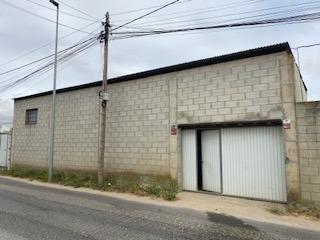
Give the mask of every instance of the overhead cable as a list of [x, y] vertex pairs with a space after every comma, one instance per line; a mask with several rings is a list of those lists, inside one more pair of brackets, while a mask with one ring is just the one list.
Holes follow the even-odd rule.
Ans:
[[[26, 67], [42, 61], [52, 57], [55, 54], [52, 54], [47, 56], [36, 60], [31, 62], [15, 68], [0, 73], [0, 76], [16, 71]], [[92, 40], [93, 39], [97, 38], [95, 36], [84, 41], [69, 47], [58, 52], [59, 54], [63, 53], [80, 45]]]
[[232, 28], [244, 26], [249, 26], [264, 25], [282, 23], [288, 23], [303, 22], [313, 20], [320, 20], [320, 12], [316, 12], [316, 13], [297, 15], [286, 17], [281, 18], [267, 19], [259, 21], [247, 21], [243, 22], [226, 24], [218, 25], [206, 26], [200, 27], [188, 28], [170, 29], [166, 30], [144, 31], [136, 31], [118, 32], [114, 32], [111, 34], [116, 35], [126, 35], [130, 34], [135, 36], [144, 35], [163, 34], [168, 33], [181, 32], [194, 31], [210, 29], [228, 28]]
[[[176, 19], [178, 18], [162, 19], [141, 23], [137, 25], [133, 25], [133, 26], [138, 27], [152, 27], [165, 25], [169, 25], [187, 22], [192, 22], [205, 20], [212, 19], [223, 18], [232, 16], [236, 16], [267, 11], [281, 9], [291, 7], [295, 7], [293, 8], [280, 11], [260, 14], [261, 15], [248, 16], [240, 18], [232, 19], [233, 20], [239, 20], [268, 16], [283, 13], [288, 13], [288, 11], [294, 12], [301, 12], [309, 10], [313, 10], [320, 7], [320, 1], [316, 2], [310, 3], [294, 4], [282, 6], [266, 8], [262, 9], [248, 11], [242, 12], [232, 13], [220, 15], [216, 15], [208, 17], [193, 19], [183, 20], [171, 21], [167, 21], [165, 20]], [[306, 6], [305, 8], [301, 8], [302, 6]], [[226, 22], [226, 19], [222, 20]]]
[[[25, 9], [13, 4], [8, 2], [5, 0], [1, 0], [0, 3], [4, 4], [21, 11], [33, 16], [37, 17], [43, 20], [56, 24], [56, 21], [53, 20], [48, 18], [35, 13]], [[59, 22], [58, 24], [63, 27], [67, 28], [81, 32], [85, 33], [89, 33], [82, 30], [76, 28]]]
[[72, 6], [72, 5], [66, 3], [61, 1], [62, 0], [57, 0], [59, 3], [68, 7], [71, 9], [80, 13], [93, 19], [94, 20], [98, 20], [97, 18], [89, 14], [88, 13], [77, 8]]
[[[63, 13], [62, 14], [77, 18], [88, 21], [92, 22], [93, 21], [95, 20], [91, 19], [80, 16], [67, 12], [60, 10], [59, 9], [59, 13]], [[24, 0], [26, 1], [33, 4], [43, 8], [45, 8], [49, 10], [57, 12], [56, 11], [56, 9], [54, 8], [49, 7], [45, 5], [41, 4], [31, 0]]]
[[[8, 61], [0, 64], [0, 67], [2, 67], [11, 63], [15, 61], [25, 57], [37, 51], [50, 45], [54, 43], [56, 41], [51, 41], [43, 45], [41, 45], [41, 46], [31, 50]], [[101, 19], [96, 21], [92, 23], [88, 24], [81, 28], [81, 30], [88, 28], [88, 27], [93, 25], [103, 20], [103, 18]], [[65, 39], [66, 38], [78, 32], [76, 29], [75, 31], [74, 31], [70, 33], [60, 37], [59, 40]], [[94, 32], [90, 32], [90, 34], [93, 34], [96, 30], [92, 31]]]
[[178, 2], [180, 1], [178, 0], [174, 0], [176, 1], [171, 2], [160, 7], [154, 10], [143, 15], [138, 17], [123, 24], [111, 30], [116, 30], [123, 27], [128, 25], [141, 19], [152, 14], [161, 10], [165, 8]]

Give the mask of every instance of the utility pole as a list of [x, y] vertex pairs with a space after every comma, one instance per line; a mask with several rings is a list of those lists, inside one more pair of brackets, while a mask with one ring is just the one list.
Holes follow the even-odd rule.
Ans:
[[55, 119], [56, 99], [56, 89], [57, 69], [57, 64], [58, 44], [58, 35], [59, 15], [59, 5], [56, 1], [52, 0], [50, 0], [50, 4], [51, 3], [57, 8], [56, 21], [56, 33], [55, 46], [55, 50], [54, 75], [53, 84], [52, 105], [51, 113], [50, 128], [50, 141], [49, 146], [48, 167], [48, 182], [52, 182], [53, 162], [54, 149], [55, 129]]
[[98, 185], [102, 186], [104, 179], [104, 157], [105, 149], [106, 127], [106, 122], [107, 106], [107, 102], [109, 99], [107, 93], [108, 68], [108, 53], [109, 31], [110, 25], [109, 18], [109, 14], [107, 11], [106, 15], [106, 19], [104, 24], [105, 30], [105, 32], [103, 36], [104, 46], [104, 64], [103, 75], [102, 90], [99, 95], [100, 100], [99, 101], [100, 118], [99, 135], [99, 141], [98, 158], [97, 169]]

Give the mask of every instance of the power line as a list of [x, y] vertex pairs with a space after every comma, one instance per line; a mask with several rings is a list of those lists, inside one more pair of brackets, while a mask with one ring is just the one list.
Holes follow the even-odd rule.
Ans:
[[[304, 8], [295, 8], [272, 12], [267, 13], [263, 13], [256, 15], [249, 15], [249, 16], [226, 19], [224, 19], [225, 17], [232, 16], [236, 15], [236, 16], [250, 13], [263, 12], [285, 7], [286, 6], [281, 6], [272, 8], [268, 8], [259, 10], [248, 11], [244, 12], [239, 12], [236, 14], [233, 13], [208, 17], [199, 19], [195, 19], [166, 22], [151, 24], [144, 24], [134, 25], [134, 27], [154, 27], [158, 26], [160, 27], [163, 25], [176, 25], [171, 27], [177, 27], [198, 26], [204, 24], [209, 25], [207, 24], [227, 23], [225, 22], [244, 20], [248, 20], [253, 19], [258, 20], [262, 20], [263, 17], [279, 15], [286, 14], [294, 12], [294, 13], [303, 12], [304, 12], [311, 9], [311, 10], [315, 10], [315, 9], [320, 7], [319, 3], [318, 5], [308, 6]], [[220, 19], [220, 18], [224, 20], [212, 22], [196, 22], [201, 20], [210, 19], [216, 19], [214, 18]], [[191, 24], [177, 25], [178, 23], [182, 23], [185, 22], [195, 22]]]
[[[123, 28], [132, 29], [144, 31], [151, 31], [162, 30], [166, 30], [163, 28], [155, 28], [157, 29], [153, 28], [148, 28], [140, 27], [130, 26], [126, 26]], [[114, 25], [112, 26], [116, 26], [118, 25]]]
[[[0, 82], [0, 84], [3, 83], [7, 82], [7, 84], [1, 88], [0, 87], [0, 92], [3, 92], [8, 90], [9, 88], [14, 86], [31, 78], [35, 76], [40, 76], [51, 70], [53, 67], [54, 62], [50, 57], [39, 64], [33, 66], [29, 69], [23, 73], [22, 73]], [[89, 48], [94, 45], [97, 44], [100, 34], [98, 34], [93, 38], [87, 39], [83, 41], [80, 41], [76, 43], [67, 49], [63, 50], [63, 53], [59, 54], [59, 60], [62, 64], [63, 63], [73, 57]], [[12, 80], [15, 80], [17, 81], [12, 82]], [[75, 47], [75, 46], [80, 46], [76, 48]], [[68, 52], [71, 50], [70, 54]], [[19, 78], [20, 80], [15, 79]], [[90, 41], [88, 40], [93, 39]], [[23, 76], [22, 78], [20, 77]]]
[[[52, 54], [47, 56], [36, 60], [18, 67], [0, 73], [0, 76], [16, 71], [26, 67], [42, 61], [52, 57], [55, 54]], [[99, 36], [95, 36], [95, 37], [90, 38], [86, 40], [71, 46], [58, 52], [60, 54], [61, 54], [80, 45], [92, 40], [93, 39], [97, 38]]]
[[[127, 14], [138, 12], [139, 12], [152, 9], [158, 8], [162, 6], [163, 5], [155, 5], [157, 6], [153, 6], [144, 8], [136, 9], [128, 11], [119, 12], [117, 13], [111, 14], [111, 16], [115, 16]], [[184, 1], [180, 1], [178, 4], [189, 2], [194, 1], [192, 0], [182, 0]]]
[[89, 14], [79, 9], [74, 7], [69, 4], [66, 3], [59, 0], [57, 0], [60, 4], [64, 5], [74, 10], [75, 11], [76, 11], [93, 19], [93, 20], [97, 20], [96, 18]]
[[[56, 24], [56, 22], [55, 21], [40, 15], [27, 10], [20, 7], [11, 3], [7, 2], [6, 0], [2, 0], [0, 3], [4, 4], [21, 11], [31, 15], [39, 18], [46, 21]], [[85, 33], [89, 33], [84, 31], [83, 31], [79, 29], [73, 27], [62, 23], [59, 23], [60, 26], [74, 30]]]
[[[12, 87], [25, 81], [35, 76], [36, 75], [42, 74], [50, 70], [54, 63], [54, 61], [52, 61], [48, 63], [39, 68], [23, 77], [18, 79], [13, 82], [9, 82], [9, 83], [5, 85], [0, 88], [0, 92], [6, 91], [7, 90]], [[58, 61], [60, 62], [64, 62], [68, 60], [82, 52], [99, 43], [97, 42], [95, 38], [94, 40], [86, 42], [86, 43], [73, 50], [69, 53], [67, 53], [64, 55], [60, 56]]]
[[16, 79], [22, 76], [24, 76], [30, 73], [30, 71], [33, 71], [39, 67], [43, 66], [43, 64], [47, 64], [52, 61], [52, 59], [48, 59], [38, 64], [34, 65], [33, 65], [29, 68], [26, 70], [11, 77], [4, 80], [0, 81], [0, 84], [11, 82], [11, 81]]
[[147, 16], [152, 14], [165, 8], [178, 2], [180, 1], [178, 0], [176, 0], [172, 2], [162, 6], [156, 9], [141, 16], [129, 21], [130, 22], [127, 22], [111, 30], [113, 30], [113, 31], [125, 26], [126, 26]]
[[[208, 31], [212, 31], [212, 29], [205, 29], [200, 32], [195, 31], [176, 33], [170, 33], [170, 35], [164, 35], [158, 34], [160, 35], [155, 35], [149, 34], [151, 35], [144, 35], [132, 36], [130, 35], [121, 37], [117, 37], [110, 39], [113, 40], [119, 40], [132, 38], [137, 37], [162, 37], [166, 36], [170, 37], [173, 36], [192, 35], [208, 33], [211, 33]], [[280, 26], [296, 24], [303, 24], [311, 22], [312, 21], [306, 21], [302, 22], [297, 22], [289, 23], [291, 22], [286, 23], [276, 24], [261, 25], [251, 26], [238, 27], [234, 28], [228, 28], [222, 29], [224, 28], [219, 29], [215, 29], [215, 33], [218, 32], [235, 31], [242, 30], [255, 29], [260, 28], [264, 28], [276, 26]]]
[[0, 84], [6, 83], [11, 81], [21, 76], [23, 76], [27, 74], [31, 71], [43, 65], [44, 64], [46, 64], [53, 60], [51, 59], [47, 59], [42, 62], [35, 65], [33, 65], [24, 71], [8, 78], [0, 81]]
[[[75, 15], [74, 14], [63, 11], [60, 10], [59, 12], [66, 15], [77, 18], [84, 20], [91, 21], [91, 22], [94, 20], [86, 18], [81, 16]], [[43, 8], [45, 8], [49, 10], [57, 12], [56, 11], [56, 9], [52, 8], [42, 4], [35, 2], [31, 0], [24, 0], [35, 5], [39, 6]]]
[[[249, 11], [233, 13], [229, 14], [217, 15], [203, 18], [184, 20], [165, 22], [164, 21], [166, 20], [175, 19], [179, 18], [162, 19], [154, 21], [138, 24], [140, 25], [133, 25], [136, 27], [140, 26], [141, 27], [147, 27], [152, 26], [174, 24], [188, 22], [192, 22], [210, 19], [222, 18], [231, 16], [235, 16], [253, 13], [268, 11], [277, 9], [281, 9], [291, 7], [296, 7], [291, 10], [285, 10], [277, 12], [267, 13], [259, 15], [246, 17], [245, 18], [260, 17], [271, 15], [273, 15], [276, 13], [288, 13], [288, 11], [300, 11], [312, 10], [316, 7], [320, 7], [319, 6], [320, 1], [310, 3], [294, 4], [282, 6], [266, 8], [262, 9]], [[303, 5], [307, 5], [308, 8], [301, 8], [303, 9], [298, 8], [298, 7], [305, 6]], [[235, 19], [231, 19], [234, 20], [243, 20], [244, 18], [237, 18]], [[313, 5], [312, 7], [312, 4], [316, 4], [316, 3], [319, 5]], [[186, 17], [189, 15], [185, 15], [182, 17]], [[155, 24], [150, 24], [153, 23]]]
[[[151, 16], [148, 18], [157, 18], [165, 16], [170, 16], [174, 15], [176, 17], [172, 18], [169, 19], [172, 19], [181, 18], [182, 16], [178, 16], [182, 14], [188, 13], [187, 15], [183, 15], [184, 18], [184, 16], [188, 16], [188, 17], [192, 15], [205, 13], [206, 12], [210, 12], [214, 11], [215, 12], [219, 10], [229, 9], [232, 8], [237, 7], [241, 7], [264, 1], [266, 0], [247, 0], [245, 1], [238, 2], [234, 3], [231, 3], [213, 6], [204, 8], [192, 9], [193, 10], [180, 11], [164, 14]], [[121, 20], [116, 21], [118, 22], [129, 21], [127, 20], [129, 19], [125, 19]], [[169, 20], [165, 18], [164, 18], [163, 20]]]
[[[61, 52], [59, 55], [59, 60], [64, 58], [69, 55], [68, 51], [72, 49], [71, 53], [73, 53], [93, 42], [97, 42], [98, 37], [99, 39], [98, 35], [94, 38], [86, 39], [85, 41], [79, 42], [70, 47], [63, 52], [64, 55], [63, 56]], [[12, 80], [13, 80], [22, 75], [24, 75], [28, 74], [34, 69], [38, 69], [38, 67], [45, 66], [48, 64], [51, 65], [55, 62], [51, 61], [53, 60], [49, 58], [39, 64], [29, 69], [25, 72], [21, 74], [19, 74], [15, 76], [0, 82], [0, 83], [9, 82]], [[79, 47], [76, 46], [81, 46]], [[72, 50], [73, 49], [75, 50]]]
[[292, 49], [293, 49], [308, 48], [318, 46], [320, 46], [320, 43], [315, 43], [317, 44], [303, 45], [295, 47], [292, 47]]
[[112, 34], [115, 35], [120, 35], [119, 40], [121, 37], [121, 35], [123, 35], [122, 37], [126, 38], [152, 35], [169, 33], [182, 32], [195, 31], [211, 29], [230, 28], [240, 27], [245, 26], [250, 26], [265, 25], [285, 23], [293, 23], [310, 21], [319, 20], [320, 18], [320, 12], [316, 12], [316, 13], [307, 14], [291, 16], [289, 17], [271, 19], [261, 20], [259, 21], [243, 22], [227, 24], [209, 26], [189, 28], [172, 29], [166, 30], [147, 31], [133, 32], [116, 32]]
[[[2, 67], [17, 60], [25, 57], [39, 50], [52, 44], [55, 41], [52, 41], [47, 43], [43, 45], [42, 45], [39, 47], [27, 52], [12, 59], [6, 62], [1, 64], [0, 67]], [[100, 19], [95, 22], [88, 24], [81, 28], [81, 30], [82, 30], [97, 23], [98, 22], [102, 21], [104, 19]], [[78, 32], [77, 30], [76, 30], [59, 38], [59, 40], [66, 38]], [[91, 34], [93, 34], [97, 29], [90, 33]], [[99, 29], [101, 27], [100, 25]]]
[[[295, 9], [291, 10], [286, 10], [269, 13], [256, 15], [238, 18], [235, 18], [223, 20], [212, 22], [198, 22], [200, 23], [187, 24], [176, 26], [171, 27], [171, 28], [184, 27], [194, 27], [204, 25], [212, 24], [227, 23], [229, 22], [249, 20], [254, 21], [261, 21], [267, 19], [264, 17], [269, 17], [273, 16], [274, 17], [279, 15], [281, 16], [284, 12], [285, 14], [290, 13], [295, 13], [302, 12], [306, 11], [306, 9], [302, 9], [298, 10], [299, 9]], [[314, 10], [319, 9], [320, 5], [315, 7], [309, 8], [310, 9]]]
[[292, 49], [296, 50], [297, 54], [297, 60], [298, 68], [302, 69], [301, 68], [300, 61], [300, 54], [299, 50], [302, 48], [308, 48], [313, 47], [320, 46], [320, 43], [314, 43], [316, 44], [304, 45], [299, 46], [295, 47], [292, 47]]
[[[87, 54], [87, 51], [82, 51], [82, 52], [77, 55], [76, 55], [71, 59], [69, 61], [60, 63], [61, 67], [60, 65], [59, 71], [60, 73], [64, 71], [66, 69], [70, 67], [74, 60], [81, 57], [86, 54]], [[33, 80], [33, 84], [38, 83], [36, 82], [41, 82], [45, 80], [51, 75], [50, 71], [52, 68], [52, 67], [45, 72], [37, 76], [38, 77], [38, 79], [34, 81]], [[30, 90], [33, 86], [32, 84], [30, 88], [30, 86], [22, 89], [25, 90], [23, 91]], [[45, 78], [39, 79], [39, 76], [40, 77], [46, 74], [47, 73], [48, 73]], [[7, 94], [9, 93], [7, 92], [11, 90], [6, 90]], [[66, 65], [63, 65], [64, 64]]]

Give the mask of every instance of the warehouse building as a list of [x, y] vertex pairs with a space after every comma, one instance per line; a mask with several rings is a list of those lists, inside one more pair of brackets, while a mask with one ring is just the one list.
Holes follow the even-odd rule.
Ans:
[[[109, 80], [108, 91], [110, 97], [107, 110], [105, 155], [105, 171], [110, 172], [133, 172], [139, 174], [169, 175], [178, 180], [184, 190], [195, 191], [205, 191], [227, 195], [283, 202], [287, 201], [288, 197], [300, 194], [307, 199], [320, 200], [320, 185], [319, 134], [319, 103], [307, 103], [307, 90], [296, 65], [288, 43], [284, 43], [157, 69], [115, 78]], [[98, 152], [99, 98], [102, 81], [57, 90], [56, 131], [54, 165], [55, 169], [91, 170], [95, 171], [97, 167]], [[51, 96], [51, 91], [15, 99], [12, 161], [13, 165], [47, 166]]]

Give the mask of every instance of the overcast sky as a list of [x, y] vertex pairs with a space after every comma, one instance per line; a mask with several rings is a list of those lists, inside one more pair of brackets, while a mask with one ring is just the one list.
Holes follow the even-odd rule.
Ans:
[[[233, 30], [213, 30], [202, 32], [135, 38], [111, 41], [110, 45], [109, 66], [109, 76], [113, 77], [185, 62], [288, 41], [292, 47], [311, 44], [320, 42], [320, 22], [318, 22]], [[320, 1], [312, 0], [228, 0], [224, 1], [204, 0], [181, 0], [181, 3], [173, 5], [129, 26], [143, 28], [160, 28], [179, 27], [194, 24], [210, 25], [223, 23], [227, 21], [236, 22], [245, 17], [278, 12], [278, 15], [269, 15], [268, 18], [320, 11]], [[48, 0], [0, 0], [0, 73], [54, 53], [53, 41], [55, 36], [55, 24], [2, 3], [9, 2], [27, 11], [55, 21], [55, 11], [38, 6], [30, 2], [31, 1], [53, 8]], [[60, 10], [81, 17], [79, 18], [61, 14], [60, 23], [79, 29], [91, 23], [92, 25], [82, 30], [88, 32], [99, 31], [100, 22], [96, 20], [102, 19], [108, 10], [111, 15], [111, 24], [118, 25], [152, 10], [139, 11], [123, 14], [118, 13], [165, 4], [171, 1], [159, 0], [133, 0], [129, 1], [121, 0], [63, 0], [63, 2], [89, 14], [85, 15], [61, 3]], [[101, 47], [99, 44], [67, 63], [58, 66], [58, 88], [102, 80], [102, 54]], [[52, 88], [53, 70], [41, 76], [31, 79], [26, 82], [0, 94], [0, 124], [12, 121], [12, 98], [49, 90]], [[320, 96], [320, 70], [319, 63], [320, 47], [315, 47], [300, 50], [300, 59], [301, 71], [308, 90], [309, 100], [318, 100]], [[88, 34], [81, 32], [77, 32], [67, 37], [63, 36], [75, 31], [60, 25], [58, 34], [63, 37], [59, 41], [59, 49], [65, 48], [82, 39], [88, 38]], [[26, 74], [27, 69], [7, 75], [0, 76], [0, 88], [1, 82], [19, 78]], [[52, 43], [30, 54], [27, 53], [51, 42]], [[260, 13], [260, 9], [269, 9]], [[122, 28], [124, 30], [135, 30]]]

